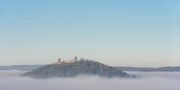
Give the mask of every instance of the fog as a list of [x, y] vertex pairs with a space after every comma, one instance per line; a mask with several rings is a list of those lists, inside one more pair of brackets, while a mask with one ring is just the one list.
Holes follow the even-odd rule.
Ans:
[[97, 76], [80, 76], [73, 78], [61, 78], [41, 79], [34, 79], [26, 77], [22, 77], [21, 74], [25, 72], [21, 71], [0, 71], [0, 90], [180, 90], [180, 72], [134, 72], [130, 72], [128, 73], [134, 74], [139, 76], [139, 77], [134, 79], [110, 78], [101, 78]]

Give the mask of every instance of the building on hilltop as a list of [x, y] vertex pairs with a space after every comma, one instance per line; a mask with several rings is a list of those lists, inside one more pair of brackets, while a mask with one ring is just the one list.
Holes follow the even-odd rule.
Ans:
[[60, 59], [59, 57], [57, 62], [61, 62], [61, 57]]
[[73, 59], [67, 60], [61, 60], [61, 58], [58, 58], [57, 62], [55, 64], [70, 63], [77, 62], [78, 61], [78, 57], [75, 56]]
[[75, 63], [77, 60], [78, 62], [78, 57], [76, 55], [74, 58]]

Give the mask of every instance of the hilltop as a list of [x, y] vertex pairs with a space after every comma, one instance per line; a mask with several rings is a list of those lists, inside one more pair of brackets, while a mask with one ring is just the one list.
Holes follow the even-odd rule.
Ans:
[[78, 61], [70, 63], [51, 64], [47, 65], [41, 67], [36, 69], [29, 72], [27, 72], [24, 74], [22, 75], [35, 78], [43, 78], [60, 77], [74, 77], [82, 74], [89, 75], [96, 75], [102, 77], [128, 77], [132, 76], [128, 74], [127, 73], [120, 70], [111, 66], [105, 65], [101, 63], [90, 60], [86, 60], [82, 59], [79, 61]]

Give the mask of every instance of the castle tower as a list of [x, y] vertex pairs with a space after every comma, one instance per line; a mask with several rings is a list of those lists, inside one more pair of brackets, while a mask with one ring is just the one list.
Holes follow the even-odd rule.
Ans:
[[78, 61], [78, 57], [75, 56], [74, 58], [74, 62]]
[[58, 62], [60, 63], [61, 62], [61, 58], [58, 58]]

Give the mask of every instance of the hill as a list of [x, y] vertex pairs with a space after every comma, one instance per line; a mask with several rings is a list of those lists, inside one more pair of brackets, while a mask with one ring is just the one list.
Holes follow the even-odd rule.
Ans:
[[103, 77], [128, 77], [132, 76], [128, 74], [127, 73], [122, 71], [118, 69], [107, 65], [101, 64], [101, 63], [89, 60], [81, 60], [76, 62], [70, 63], [53, 64], [43, 66], [37, 69], [25, 73], [24, 76], [27, 76], [35, 78], [43, 78], [60, 77], [74, 77], [82, 74], [89, 75], [97, 75]]

